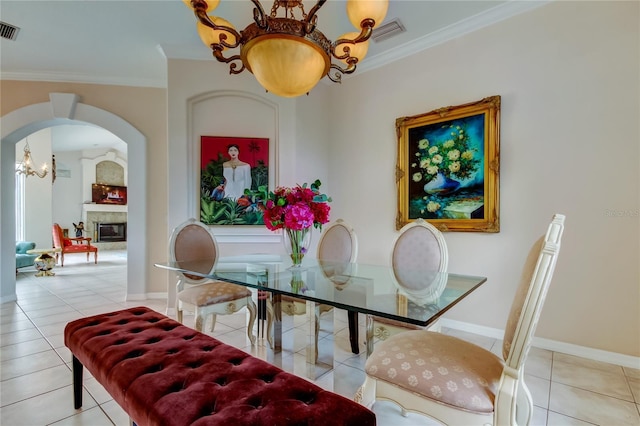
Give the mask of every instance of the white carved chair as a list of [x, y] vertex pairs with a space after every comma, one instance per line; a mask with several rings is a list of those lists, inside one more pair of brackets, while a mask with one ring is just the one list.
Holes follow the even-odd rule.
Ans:
[[[443, 286], [436, 285], [431, 281], [424, 279], [432, 272], [446, 272], [448, 265], [448, 249], [443, 235], [437, 228], [422, 219], [418, 219], [404, 226], [400, 231], [393, 245], [391, 256], [391, 262], [394, 278], [399, 287], [409, 294], [419, 295], [424, 299], [425, 293], [443, 290]], [[374, 339], [385, 340], [389, 337], [398, 333], [410, 330], [423, 329], [423, 327], [389, 319], [377, 316], [367, 316], [367, 357], [372, 354], [374, 343]], [[438, 326], [437, 322], [426, 328], [436, 330]], [[446, 281], [441, 283], [446, 286]]]
[[406, 410], [423, 414], [445, 424], [456, 425], [477, 425], [530, 424], [533, 407], [532, 399], [524, 380], [524, 366], [535, 330], [551, 280], [559, 252], [565, 216], [556, 213], [546, 233], [533, 246], [525, 262], [520, 284], [517, 290], [505, 330], [502, 358], [482, 348], [455, 337], [429, 331], [411, 331], [394, 336], [378, 344], [365, 366], [366, 378], [355, 399], [370, 408], [376, 400], [392, 400]]
[[[325, 227], [319, 241], [316, 255], [319, 262], [322, 266], [322, 261], [332, 262], [347, 263], [355, 262], [358, 250], [357, 238], [353, 228], [341, 219], [337, 220]], [[306, 315], [306, 301], [290, 296], [281, 296], [281, 312], [290, 315]], [[268, 300], [267, 307], [267, 319], [268, 341], [273, 348], [272, 335], [271, 331], [273, 316], [273, 307], [270, 300]], [[330, 311], [333, 307], [329, 305], [320, 305], [320, 314]], [[317, 317], [315, 336], [317, 350], [317, 343], [319, 331], [319, 322]], [[334, 273], [339, 274], [339, 271], [333, 271]]]
[[[210, 330], [214, 330], [217, 315], [232, 314], [246, 306], [250, 313], [247, 334], [253, 346], [256, 338], [253, 334], [253, 327], [256, 316], [256, 306], [252, 299], [252, 292], [246, 287], [221, 281], [215, 281], [202, 277], [190, 274], [178, 273], [178, 280], [176, 290], [176, 309], [178, 322], [183, 322], [183, 309], [195, 313], [195, 328], [201, 332], [207, 318], [212, 315], [212, 322]], [[215, 270], [219, 254], [218, 246], [214, 235], [206, 225], [193, 219], [189, 219], [174, 229], [170, 239], [170, 261], [191, 261], [200, 260], [204, 261], [201, 271], [195, 271], [205, 274], [211, 274]]]

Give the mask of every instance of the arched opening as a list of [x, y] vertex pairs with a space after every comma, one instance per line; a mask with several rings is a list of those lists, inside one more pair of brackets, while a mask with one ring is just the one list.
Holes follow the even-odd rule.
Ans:
[[0, 177], [2, 196], [0, 211], [1, 222], [0, 231], [0, 303], [16, 300], [14, 267], [15, 237], [15, 201], [13, 196], [15, 185], [15, 144], [29, 135], [45, 128], [71, 123], [92, 124], [109, 131], [127, 143], [129, 163], [136, 167], [130, 167], [129, 174], [130, 184], [128, 190], [129, 194], [128, 219], [129, 225], [127, 251], [128, 264], [127, 273], [127, 300], [146, 300], [146, 270], [147, 266], [146, 227], [146, 139], [143, 134], [120, 117], [104, 110], [78, 102], [79, 98], [76, 94], [51, 93], [49, 102], [31, 105], [14, 111], [2, 117], [0, 125], [1, 132], [0, 155], [1, 166]]

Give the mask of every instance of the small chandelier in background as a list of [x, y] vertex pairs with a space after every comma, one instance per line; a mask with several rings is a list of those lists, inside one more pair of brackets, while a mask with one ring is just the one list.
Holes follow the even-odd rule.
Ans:
[[[239, 32], [225, 19], [207, 14], [218, 6], [220, 0], [182, 0], [195, 11], [198, 32], [203, 42], [212, 49], [213, 55], [218, 61], [229, 64], [231, 74], [239, 74], [247, 68], [267, 91], [283, 97], [296, 97], [309, 92], [325, 75], [335, 82], [340, 82], [342, 74], [350, 74], [355, 71], [357, 63], [364, 58], [373, 28], [382, 22], [388, 9], [388, 0], [346, 0], [346, 10], [350, 21], [359, 31], [345, 34], [332, 43], [317, 27], [317, 12], [328, 0], [318, 0], [307, 15], [301, 0], [274, 0], [270, 14], [266, 14], [259, 0], [251, 0], [254, 5], [252, 23]], [[240, 48], [239, 54], [224, 56], [226, 50]], [[283, 12], [281, 17], [276, 16], [279, 10]], [[294, 18], [299, 11], [301, 19]]]
[[47, 175], [48, 171], [46, 162], [42, 167], [42, 171], [40, 172], [32, 168], [33, 162], [29, 145], [27, 138], [24, 150], [23, 160], [16, 166], [16, 174], [23, 174], [27, 177], [32, 176], [38, 176], [39, 178], [43, 178]]

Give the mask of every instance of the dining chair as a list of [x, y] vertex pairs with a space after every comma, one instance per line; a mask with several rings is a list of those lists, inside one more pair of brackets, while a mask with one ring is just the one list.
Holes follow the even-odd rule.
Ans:
[[[200, 276], [179, 272], [176, 287], [176, 309], [178, 321], [182, 323], [184, 309], [195, 313], [195, 330], [202, 331], [207, 318], [211, 315], [212, 321], [210, 330], [214, 331], [217, 315], [232, 314], [246, 306], [250, 314], [247, 329], [247, 334], [253, 346], [257, 338], [253, 335], [253, 328], [256, 316], [256, 306], [252, 299], [252, 292], [246, 287], [221, 281], [213, 280]], [[171, 262], [190, 261], [202, 261], [200, 273], [209, 275], [214, 272], [218, 260], [219, 252], [218, 246], [213, 232], [204, 224], [191, 218], [174, 229], [170, 238], [170, 258]]]
[[[391, 252], [391, 263], [394, 279], [399, 288], [404, 290], [408, 294], [419, 294], [444, 288], [440, 285], [436, 285], [425, 277], [434, 272], [446, 272], [448, 264], [448, 251], [446, 242], [441, 232], [431, 224], [420, 218], [401, 228], [394, 242]], [[367, 319], [366, 335], [367, 356], [371, 355], [374, 345], [374, 339], [385, 340], [392, 335], [409, 330], [424, 329], [424, 327], [382, 317], [369, 315]], [[438, 323], [425, 327], [434, 330], [438, 329]]]
[[[328, 262], [334, 262], [332, 268], [336, 264], [346, 264], [355, 262], [358, 250], [357, 237], [353, 228], [342, 219], [339, 219], [325, 227], [318, 244], [316, 257], [321, 267], [323, 261]], [[281, 298], [281, 312], [290, 315], [306, 315], [306, 301], [292, 296], [283, 296]], [[267, 338], [272, 348], [273, 346], [271, 328], [274, 315], [273, 308], [270, 299], [267, 304], [267, 327], [268, 333]], [[334, 308], [329, 305], [320, 305], [319, 310], [321, 314], [329, 311]], [[316, 328], [315, 332], [316, 346], [316, 351], [319, 331], [319, 318], [316, 318]], [[334, 274], [338, 275], [338, 271], [333, 270]]]
[[524, 381], [524, 366], [556, 264], [564, 228], [565, 215], [555, 214], [545, 235], [535, 242], [525, 261], [520, 283], [517, 289], [505, 330], [501, 358], [486, 349], [458, 338], [430, 331], [419, 330], [398, 334], [377, 345], [365, 365], [366, 379], [354, 398], [369, 408], [378, 400], [390, 400], [401, 406], [404, 413], [410, 411], [423, 414], [445, 424], [483, 425], [530, 424], [533, 407], [531, 395]]

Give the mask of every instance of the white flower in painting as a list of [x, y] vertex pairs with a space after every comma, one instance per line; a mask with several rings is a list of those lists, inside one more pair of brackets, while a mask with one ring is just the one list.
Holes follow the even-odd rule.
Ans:
[[464, 139], [464, 135], [462, 134], [461, 134], [457, 137], [461, 140]]
[[418, 143], [418, 148], [421, 149], [425, 149], [430, 146], [428, 145], [430, 144], [428, 139], [424, 138], [426, 139], [421, 139]]
[[418, 382], [418, 380], [416, 376], [414, 375], [410, 375], [408, 378], [408, 382], [410, 386], [414, 387], [417, 386]]
[[449, 153], [447, 155], [450, 160], [457, 160], [460, 156], [460, 151], [456, 149], [449, 151]]
[[427, 173], [431, 175], [435, 175], [438, 171], [438, 166], [432, 165], [427, 168]]
[[459, 161], [455, 161], [449, 165], [449, 170], [454, 173], [459, 171], [460, 169], [460, 163]]
[[421, 172], [417, 172], [413, 174], [412, 179], [415, 182], [419, 182], [422, 178], [422, 174]]
[[471, 160], [473, 157], [473, 152], [468, 150], [462, 153], [462, 159], [469, 160]]
[[454, 141], [450, 139], [443, 143], [443, 148], [450, 148], [454, 146]]
[[390, 368], [387, 372], [387, 376], [390, 378], [395, 378], [397, 375], [397, 370], [394, 368]]
[[420, 162], [420, 168], [422, 168], [423, 169], [428, 167], [429, 165], [430, 167], [431, 159], [429, 158], [422, 158]]
[[411, 364], [408, 362], [403, 362], [401, 365], [401, 369], [405, 371], [411, 369]]
[[433, 155], [438, 152], [438, 148], [437, 146], [434, 146], [430, 147], [428, 151], [429, 155]]
[[432, 162], [436, 164], [440, 164], [442, 162], [443, 158], [440, 154], [433, 155]]
[[441, 205], [438, 203], [433, 201], [429, 201], [427, 205], [427, 211], [432, 213], [437, 211], [440, 209]]

